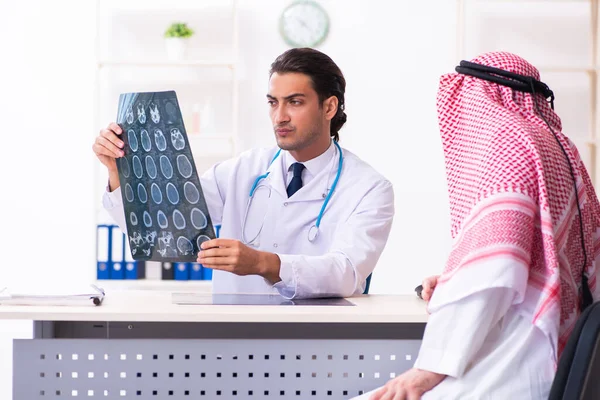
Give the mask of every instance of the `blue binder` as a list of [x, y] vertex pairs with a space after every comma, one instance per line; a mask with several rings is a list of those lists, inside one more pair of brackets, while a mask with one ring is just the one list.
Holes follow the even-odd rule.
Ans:
[[202, 279], [205, 280], [212, 280], [213, 269], [202, 267]]
[[117, 225], [111, 225], [110, 250], [110, 279], [124, 279], [125, 275], [124, 256], [125, 236]]
[[96, 239], [97, 247], [96, 253], [97, 263], [97, 278], [98, 280], [110, 278], [109, 265], [110, 243], [111, 229], [109, 225], [97, 225], [97, 235]]
[[201, 264], [197, 263], [189, 263], [188, 267], [189, 271], [189, 279], [192, 280], [202, 280], [203, 278], [202, 274], [203, 268]]
[[[202, 280], [212, 280], [213, 270], [209, 268], [202, 267]], [[216, 225], [214, 226], [215, 230], [216, 238], [220, 237], [220, 233], [221, 225]]]
[[141, 279], [145, 277], [145, 262], [141, 261], [135, 261], [131, 254], [131, 250], [126, 236], [125, 239], [125, 253], [124, 258], [125, 262], [125, 279]]
[[189, 270], [189, 264], [191, 263], [183, 262], [178, 262], [174, 263], [174, 279], [177, 280], [189, 280], [190, 275]]

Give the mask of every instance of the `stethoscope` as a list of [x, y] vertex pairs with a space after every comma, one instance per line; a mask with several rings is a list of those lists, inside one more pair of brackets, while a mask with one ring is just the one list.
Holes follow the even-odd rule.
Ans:
[[[343, 163], [343, 157], [341, 148], [338, 143], [335, 141], [333, 142], [336, 147], [339, 154], [338, 169], [334, 180], [330, 190], [324, 198], [324, 201], [316, 220], [315, 224], [312, 225], [308, 233], [308, 238], [309, 242], [314, 242], [319, 234], [320, 224], [327, 206], [338, 183], [341, 174]], [[248, 215], [255, 192], [259, 187], [259, 183], [269, 176], [270, 172], [261, 175], [256, 178], [249, 192], [249, 198], [242, 224], [242, 241], [246, 244], [250, 244], [256, 241], [262, 230], [262, 225], [258, 232], [251, 240], [247, 240], [245, 231]], [[279, 149], [269, 164], [269, 168], [276, 159], [277, 159], [281, 152], [281, 149]]]

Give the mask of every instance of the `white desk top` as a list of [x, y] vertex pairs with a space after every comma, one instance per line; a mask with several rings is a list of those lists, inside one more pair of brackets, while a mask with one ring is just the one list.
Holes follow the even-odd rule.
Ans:
[[135, 321], [158, 322], [247, 322], [326, 323], [423, 323], [427, 321], [426, 303], [413, 295], [373, 295], [348, 298], [355, 306], [284, 306], [218, 305], [178, 305], [172, 303], [172, 294], [191, 291], [179, 288], [172, 290], [138, 290], [110, 289], [106, 288], [106, 296], [101, 306], [14, 306], [0, 305], [0, 319], [11, 319], [49, 321]]

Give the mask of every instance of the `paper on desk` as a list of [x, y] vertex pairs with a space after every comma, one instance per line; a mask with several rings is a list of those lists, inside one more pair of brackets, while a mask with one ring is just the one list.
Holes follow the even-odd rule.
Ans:
[[67, 306], [82, 305], [87, 305], [96, 306], [101, 305], [105, 295], [104, 290], [93, 284], [81, 290], [51, 287], [36, 288], [28, 291], [24, 290], [4, 288], [0, 290], [0, 305], [63, 305]]

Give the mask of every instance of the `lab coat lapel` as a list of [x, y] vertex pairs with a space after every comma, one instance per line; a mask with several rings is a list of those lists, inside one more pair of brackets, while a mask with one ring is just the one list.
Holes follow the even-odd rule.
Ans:
[[283, 154], [280, 154], [271, 164], [267, 170], [269, 174], [267, 179], [272, 189], [279, 193], [283, 198], [287, 198], [286, 183], [286, 177], [283, 173]]
[[304, 186], [300, 189], [292, 196], [287, 200], [290, 202], [305, 202], [319, 200], [323, 201], [327, 193], [327, 189], [325, 186], [326, 175], [321, 173], [307, 184], [309, 185]]

